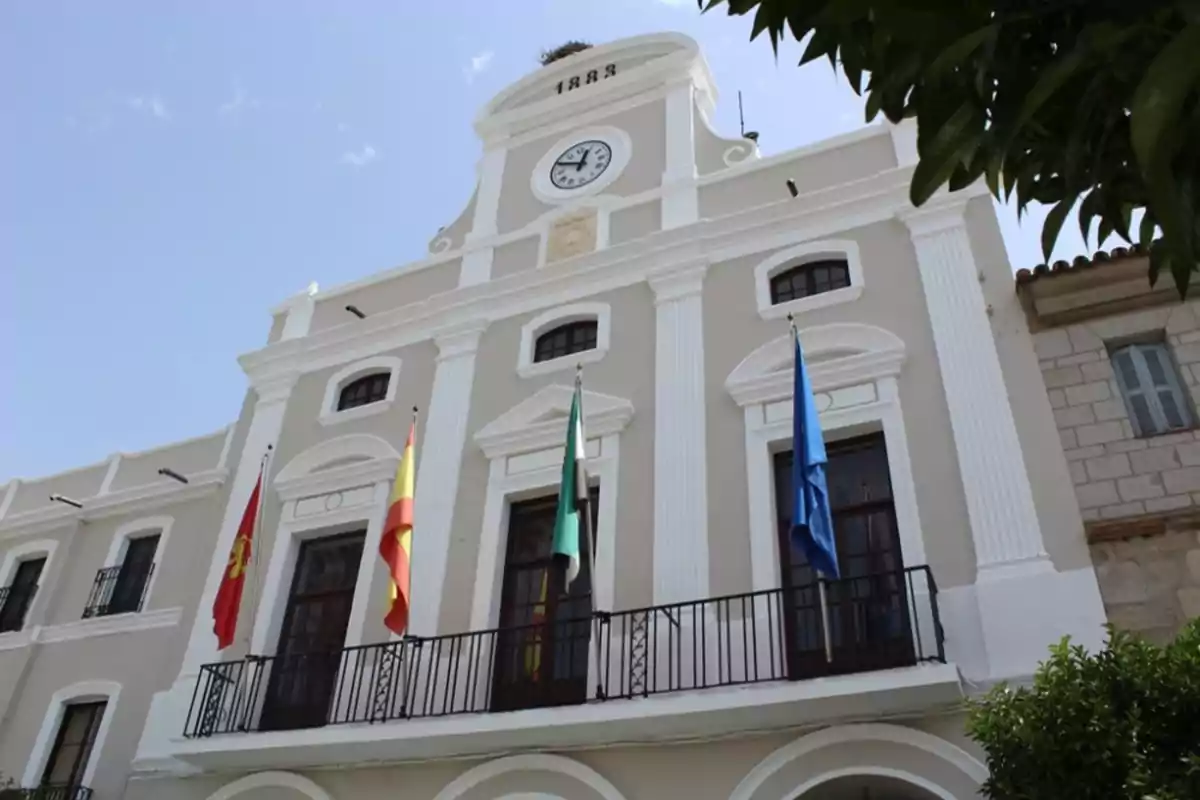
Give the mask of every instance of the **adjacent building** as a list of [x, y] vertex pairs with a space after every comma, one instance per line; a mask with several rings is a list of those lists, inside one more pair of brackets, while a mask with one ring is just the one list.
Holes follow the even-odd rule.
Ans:
[[[672, 34], [638, 37], [587, 50], [544, 67], [497, 95], [475, 122], [483, 147], [476, 190], [462, 213], [434, 236], [426, 258], [332, 290], [304, 292], [276, 309], [267, 344], [239, 359], [250, 384], [239, 420], [218, 435], [35, 482], [9, 484], [0, 511], [0, 584], [9, 588], [0, 613], [0, 767], [37, 797], [154, 800], [410, 798], [417, 800], [612, 800], [683, 796], [725, 800], [974, 798], [987, 774], [979, 752], [963, 733], [963, 699], [1000, 680], [1025, 678], [1062, 635], [1092, 647], [1102, 642], [1108, 575], [1098, 584], [1079, 503], [1088, 485], [1059, 443], [1064, 384], [1053, 385], [1045, 341], [1031, 335], [1027, 292], [1016, 293], [991, 201], [982, 187], [937, 197], [918, 210], [907, 199], [916, 153], [913, 129], [879, 125], [764, 159], [752, 140], [723, 137], [710, 126], [717, 91], [695, 42]], [[821, 410], [842, 577], [828, 584], [825, 614], [811, 568], [788, 543], [793, 318], [799, 329]], [[543, 593], [566, 421], [580, 369], [597, 552], [565, 596]], [[414, 407], [420, 408], [410, 636], [399, 640], [383, 627], [388, 578], [377, 552], [387, 501]], [[210, 612], [243, 511], [261, 470], [264, 502], [235, 644], [218, 652]]]

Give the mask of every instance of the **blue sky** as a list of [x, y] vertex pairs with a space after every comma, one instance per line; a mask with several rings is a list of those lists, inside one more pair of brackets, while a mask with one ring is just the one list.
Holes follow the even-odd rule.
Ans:
[[[575, 37], [598, 42], [665, 29], [682, 31], [700, 40], [721, 91], [716, 127], [729, 134], [737, 131], [736, 90], [743, 91], [748, 127], [759, 130], [766, 155], [863, 125], [861, 103], [823, 61], [797, 70], [798, 48], [785, 47], [777, 64], [766, 41], [748, 42], [749, 19], [697, 14], [693, 0], [476, 0], [319, 2], [148, 0], [101, 3], [13, 0], [0, 4], [0, 427], [0, 483], [10, 477], [35, 477], [217, 429], [235, 418], [246, 386], [235, 357], [264, 344], [271, 307], [315, 281], [325, 288], [419, 258], [436, 228], [453, 220], [471, 193], [479, 148], [470, 125], [475, 113], [496, 92], [534, 69], [539, 51]], [[1018, 267], [1039, 262], [1040, 213], [1019, 228], [1011, 213], [1002, 216], [1010, 258]], [[1084, 249], [1078, 233], [1068, 225], [1055, 256], [1069, 257]]]

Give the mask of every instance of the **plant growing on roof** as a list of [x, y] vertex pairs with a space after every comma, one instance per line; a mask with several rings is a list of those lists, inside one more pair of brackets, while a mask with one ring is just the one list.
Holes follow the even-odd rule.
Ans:
[[557, 47], [543, 51], [540, 55], [539, 59], [542, 66], [547, 66], [552, 63], [574, 54], [592, 48], [591, 44], [583, 41], [575, 40], [571, 40]]

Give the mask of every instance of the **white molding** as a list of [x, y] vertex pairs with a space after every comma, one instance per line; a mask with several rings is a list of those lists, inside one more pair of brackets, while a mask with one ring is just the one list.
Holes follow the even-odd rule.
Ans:
[[888, 124], [887, 127], [892, 143], [898, 166], [906, 166], [918, 164], [919, 158], [917, 142], [918, 125], [916, 119], [907, 119], [896, 125]]
[[95, 617], [54, 625], [40, 627], [34, 637], [34, 642], [46, 644], [71, 641], [90, 638], [171, 627], [178, 625], [182, 618], [184, 608], [176, 606], [152, 611], [133, 612]]
[[842, 777], [853, 777], [874, 776], [890, 778], [924, 790], [939, 800], [961, 800], [950, 791], [932, 780], [905, 770], [866, 764], [865, 765], [828, 770], [806, 780], [793, 790], [795, 798], [802, 797], [811, 790], [824, 784]]
[[624, 796], [606, 779], [593, 769], [575, 760], [563, 756], [543, 753], [529, 753], [510, 756], [486, 762], [470, 769], [455, 778], [434, 796], [434, 800], [458, 800], [475, 788], [486, 782], [507, 774], [518, 772], [551, 772], [570, 778], [584, 785], [603, 800], [625, 800]]
[[[530, 187], [535, 197], [542, 202], [551, 205], [559, 205], [586, 197], [592, 197], [601, 193], [622, 175], [631, 160], [633, 149], [632, 139], [626, 131], [611, 125], [597, 125], [580, 129], [562, 137], [539, 159], [530, 177]], [[602, 141], [611, 148], [610, 164], [593, 182], [574, 189], [563, 189], [556, 186], [550, 180], [550, 168], [564, 152], [575, 145], [590, 140]]]
[[[764, 320], [781, 319], [816, 309], [857, 300], [861, 295], [865, 285], [860, 253], [857, 243], [851, 240], [825, 240], [801, 244], [772, 254], [754, 267], [754, 285], [758, 314]], [[850, 285], [820, 294], [799, 298], [779, 304], [773, 304], [770, 289], [771, 280], [783, 270], [828, 257], [844, 258], [848, 265]]]
[[226, 470], [229, 455], [231, 451], [236, 429], [236, 423], [231, 423], [226, 429], [221, 451], [218, 458], [217, 469]]
[[[375, 314], [363, 320], [327, 328], [298, 340], [276, 343], [240, 357], [239, 361], [255, 388], [274, 379], [294, 380], [296, 376], [388, 351], [437, 336], [442, 326], [476, 325], [575, 301], [644, 281], [653, 272], [682, 268], [706, 260], [716, 263], [833, 234], [849, 228], [894, 219], [899, 210], [909, 207], [907, 190], [911, 169], [893, 171], [808, 194], [793, 200], [775, 202], [705, 222], [700, 231], [691, 226], [658, 233], [538, 269], [522, 271], [464, 292], [448, 292]], [[369, 286], [401, 273], [388, 272], [358, 287]]]
[[241, 777], [223, 786], [208, 796], [206, 800], [231, 800], [241, 795], [262, 789], [277, 788], [289, 789], [311, 800], [333, 800], [332, 795], [310, 779], [295, 773], [280, 771], [265, 771]]
[[[864, 425], [880, 427], [884, 437], [903, 562], [907, 566], [925, 565], [926, 555], [915, 486], [897, 380], [906, 355], [902, 339], [881, 328], [849, 322], [804, 329], [799, 332], [807, 358], [824, 353], [849, 351], [854, 354], [816, 363], [809, 367], [825, 439], [837, 439], [839, 431], [860, 430]], [[772, 458], [773, 450], [792, 441], [793, 347], [790, 333], [763, 344], [744, 359], [726, 379], [726, 390], [743, 409], [747, 475], [752, 581], [754, 591], [776, 589], [780, 584]]]
[[909, 747], [935, 757], [973, 782], [982, 785], [989, 773], [984, 765], [960, 747], [944, 739], [914, 728], [884, 723], [865, 723], [835, 726], [805, 735], [779, 748], [760, 761], [737, 786], [730, 796], [730, 800], [766, 800], [755, 796], [757, 791], [788, 765], [804, 759], [812, 760], [814, 769], [820, 769], [821, 752], [828, 749], [842, 750], [846, 744], [881, 742]]
[[223, 469], [214, 469], [189, 475], [189, 483], [184, 485], [169, 481], [133, 487], [104, 495], [83, 499], [84, 508], [76, 509], [59, 505], [45, 507], [9, 516], [0, 526], [0, 541], [46, 532], [77, 522], [87, 522], [121, 515], [141, 513], [172, 504], [187, 502], [213, 493], [224, 484], [228, 473]]
[[37, 626], [25, 626], [21, 630], [2, 633], [0, 633], [0, 652], [5, 651], [19, 649], [33, 644], [36, 640], [37, 633], [39, 629]]
[[161, 573], [161, 568], [174, 521], [173, 516], [163, 515], [139, 518], [122, 524], [115, 530], [104, 564], [105, 569], [123, 564], [129, 541], [139, 534], [158, 534], [159, 539], [154, 553], [152, 571], [143, 593], [144, 604], [148, 605], [155, 585]]
[[321, 470], [315, 473], [288, 479], [276, 478], [273, 484], [279, 499], [283, 501], [293, 501], [309, 496], [394, 479], [401, 456], [397, 456], [358, 461], [342, 466]]
[[915, 249], [943, 384], [975, 548], [977, 565], [980, 571], [1015, 563], [1034, 571], [1051, 568], [1006, 384], [964, 215], [967, 201], [957, 195], [941, 195], [922, 208], [903, 215]]
[[[574, 392], [573, 386], [551, 385], [541, 389], [484, 426], [473, 437], [488, 459], [494, 459], [563, 445], [566, 434], [566, 422]], [[585, 433], [590, 439], [620, 433], [634, 416], [633, 404], [625, 399], [584, 389], [582, 399], [585, 416]]]
[[666, 96], [664, 105], [665, 121], [665, 168], [661, 179], [662, 195], [660, 214], [660, 225], [663, 230], [695, 224], [699, 218], [699, 190], [696, 180], [697, 175], [694, 125], [695, 119], [694, 86], [690, 77], [671, 86]]
[[105, 495], [109, 493], [113, 482], [115, 478], [121, 462], [121, 453], [114, 453], [109, 458], [107, 470], [96, 495]]
[[[9, 587], [20, 561], [33, 560], [29, 557], [45, 556], [46, 561], [39, 577], [38, 594], [44, 581], [50, 573], [55, 553], [59, 544], [58, 540], [46, 538], [21, 543], [9, 549], [5, 552], [3, 561], [0, 565], [0, 587]], [[31, 612], [37, 600], [37, 595], [31, 600], [27, 612]]]
[[38, 733], [22, 779], [22, 786], [30, 789], [39, 785], [67, 705], [73, 700], [86, 701], [105, 698], [106, 706], [81, 781], [82, 786], [90, 786], [97, 767], [104, 754], [103, 750], [116, 710], [122, 688], [120, 683], [104, 680], [91, 680], [76, 683], [54, 692]]
[[0, 499], [0, 523], [4, 520], [13, 501], [22, 483], [21, 479], [17, 478], [13, 478], [7, 484], [3, 495]]
[[[480, 176], [477, 190], [475, 194], [475, 203], [471, 230], [466, 236], [466, 241], [476, 240], [495, 235], [497, 231], [497, 221], [500, 199], [503, 186], [503, 178], [507, 157], [507, 146], [489, 148], [480, 160]], [[466, 267], [465, 258], [460, 285], [467, 285], [487, 279], [488, 275], [476, 275], [469, 279], [470, 270]]]
[[[596, 302], [582, 302], [559, 307], [543, 312], [522, 326], [518, 356], [517, 373], [523, 379], [574, 368], [578, 364], [593, 363], [603, 358], [611, 347], [611, 307], [608, 303]], [[593, 349], [541, 362], [533, 361], [537, 338], [551, 329], [566, 324], [584, 320], [595, 320], [597, 324], [597, 344]]]
[[[216, 535], [203, 589], [195, 605], [198, 611], [194, 616], [184, 655], [176, 682], [188, 682], [199, 673], [201, 665], [218, 660], [218, 654], [210, 610], [224, 576], [232, 544], [251, 494], [258, 480], [263, 458], [280, 435], [291, 390], [295, 383], [295, 373], [284, 373], [268, 379], [271, 391], [260, 390], [250, 416], [249, 424], [229, 490], [225, 497], [225, 505], [219, 530]], [[277, 499], [264, 492], [262, 503], [276, 503]], [[305, 341], [307, 337], [284, 344], [294, 344]]]
[[314, 282], [303, 292], [299, 293], [283, 303], [277, 311], [287, 312], [280, 336], [281, 341], [302, 338], [308, 334], [315, 311], [315, 298], [319, 289], [318, 285]]
[[[391, 408], [396, 396], [402, 363], [400, 358], [393, 356], [374, 356], [350, 364], [336, 371], [326, 382], [321, 408], [318, 420], [321, 425], [325, 426], [382, 413]], [[389, 378], [386, 393], [382, 400], [348, 409], [339, 411], [337, 405], [341, 390], [348, 384], [356, 379], [385, 372], [389, 373]]]
[[321, 441], [293, 457], [275, 476], [273, 484], [276, 488], [282, 490], [299, 480], [322, 471], [346, 468], [342, 466], [334, 468], [328, 466], [340, 462], [399, 459], [401, 455], [394, 446], [382, 438], [371, 434], [355, 433]]
[[476, 354], [486, 322], [473, 320], [454, 328], [442, 328], [436, 342], [438, 350], [429, 407], [420, 443], [413, 513], [418, 526], [413, 538], [410, 571], [413, 597], [423, 599], [410, 608], [409, 629], [415, 636], [437, 635], [447, 561], [449, 554], [474, 383]]
[[704, 330], [702, 287], [707, 265], [702, 261], [678, 270], [657, 272], [650, 280], [656, 307], [655, 358], [653, 598], [655, 605], [700, 600], [709, 597], [708, 471]]
[[[566, 435], [566, 424], [574, 391], [570, 386], [547, 386], [501, 415], [475, 434], [475, 440], [490, 461], [489, 474], [477, 560], [470, 630], [485, 630], [496, 626], [499, 610], [497, 589], [507, 531], [508, 508], [512, 499], [557, 486], [561, 478], [561, 458]], [[593, 596], [597, 609], [612, 601], [615, 578], [615, 554], [603, 544], [615, 542], [619, 459], [619, 434], [633, 417], [633, 405], [627, 400], [584, 390], [582, 400], [585, 422], [588, 474], [601, 482], [596, 534], [597, 558], [593, 580]], [[548, 463], [529, 469], [516, 465], [513, 456], [549, 450]]]

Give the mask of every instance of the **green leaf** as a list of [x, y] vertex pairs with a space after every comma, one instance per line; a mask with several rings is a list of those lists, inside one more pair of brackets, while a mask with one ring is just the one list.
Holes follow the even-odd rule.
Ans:
[[1041, 242], [1044, 260], [1049, 262], [1051, 254], [1067, 215], [1078, 199], [1078, 195], [1061, 199], [1047, 215], [1043, 225], [1041, 237]]
[[962, 62], [968, 58], [973, 52], [998, 33], [1000, 29], [999, 23], [993, 23], [964, 36], [944, 49], [929, 65], [924, 71], [925, 77], [935, 79], [950, 69], [963, 67]]
[[1130, 117], [1131, 139], [1135, 155], [1144, 172], [1150, 170], [1164, 133], [1179, 114], [1184, 101], [1200, 79], [1200, 24], [1192, 24], [1179, 33], [1148, 67], [1133, 97]]
[[980, 138], [980, 121], [974, 109], [969, 104], [963, 104], [939, 130], [927, 147], [922, 149], [919, 162], [914, 172], [910, 189], [910, 199], [914, 206], [919, 206], [927, 200], [947, 181], [966, 153]]

